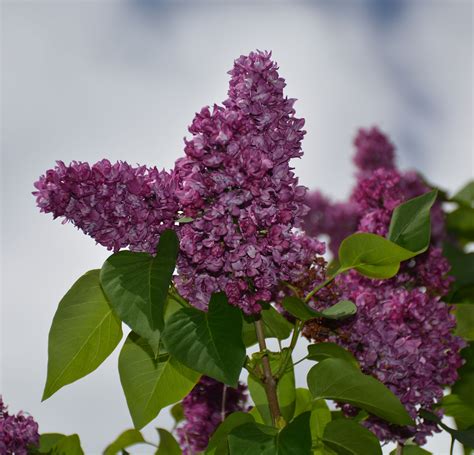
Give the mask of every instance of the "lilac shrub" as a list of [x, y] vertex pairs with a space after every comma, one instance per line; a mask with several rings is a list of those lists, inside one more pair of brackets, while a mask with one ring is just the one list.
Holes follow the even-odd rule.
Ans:
[[[350, 350], [356, 357], [365, 373], [373, 375], [389, 387], [399, 398], [414, 420], [420, 407], [430, 409], [442, 399], [444, 386], [453, 384], [457, 378], [457, 368], [461, 367], [460, 349], [465, 345], [461, 339], [451, 334], [456, 323], [449, 306], [441, 300], [447, 294], [452, 279], [448, 277], [449, 265], [438, 246], [444, 236], [444, 221], [439, 203], [432, 209], [432, 241], [428, 251], [402, 264], [400, 271], [394, 278], [387, 280], [368, 279], [353, 271], [337, 276], [332, 287], [331, 301], [320, 295], [320, 305], [326, 305], [342, 298], [352, 300], [357, 305], [357, 314], [351, 321], [334, 326], [328, 338]], [[401, 172], [394, 166], [394, 148], [377, 128], [367, 131], [361, 129], [355, 141], [357, 149], [354, 161], [358, 165], [357, 183], [348, 202], [332, 204], [319, 193], [309, 194], [308, 200], [313, 210], [306, 216], [306, 227], [311, 234], [325, 233], [331, 237], [331, 246], [334, 250], [342, 238], [356, 231], [387, 236], [393, 209], [405, 201], [430, 190], [415, 172]], [[365, 424], [382, 440], [397, 440], [401, 442], [412, 436], [420, 445], [426, 441], [426, 436], [437, 430], [435, 424], [418, 420], [416, 428], [396, 427], [372, 416]], [[320, 328], [310, 323], [306, 328], [306, 336], [321, 341]], [[340, 229], [323, 229], [345, 220], [349, 221]], [[343, 407], [350, 413], [350, 406]]]
[[32, 417], [26, 415], [21, 411], [15, 415], [9, 414], [1, 396], [0, 397], [0, 454], [5, 455], [27, 455], [29, 452], [28, 448], [31, 446], [37, 446], [39, 443], [38, 425]]

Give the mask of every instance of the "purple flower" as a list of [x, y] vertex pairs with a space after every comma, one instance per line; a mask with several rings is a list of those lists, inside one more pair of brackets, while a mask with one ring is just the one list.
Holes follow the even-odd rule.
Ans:
[[29, 453], [28, 448], [31, 446], [37, 446], [39, 442], [38, 425], [31, 416], [27, 416], [21, 411], [15, 415], [8, 414], [6, 405], [5, 407], [2, 397], [0, 395], [0, 454], [5, 455], [11, 454], [20, 455], [26, 455]]
[[246, 388], [243, 384], [239, 384], [238, 388], [231, 388], [209, 377], [203, 376], [198, 383], [188, 395], [184, 398], [182, 403], [184, 412], [185, 423], [180, 426], [177, 431], [181, 447], [185, 455], [193, 455], [205, 450], [213, 433], [220, 423], [230, 414], [237, 411], [248, 411], [247, 401]]
[[283, 96], [284, 80], [278, 75], [277, 67], [267, 52], [255, 52], [237, 59], [232, 70], [228, 99], [221, 106], [205, 107], [197, 114], [189, 130], [193, 137], [186, 141], [185, 156], [176, 162], [175, 173], [178, 188], [176, 192], [182, 211], [196, 220], [180, 228], [181, 250], [176, 281], [179, 292], [198, 308], [206, 308], [212, 292], [225, 291], [230, 302], [248, 313], [255, 313], [261, 310], [260, 301], [269, 302], [276, 298], [281, 281], [297, 282], [315, 264], [316, 256], [325, 250], [322, 244], [303, 235], [296, 235], [292, 229], [301, 226], [301, 220], [308, 210], [304, 203], [306, 188], [300, 186], [289, 164], [290, 159], [302, 156], [301, 141], [305, 133], [303, 129], [304, 120], [296, 118], [293, 106], [295, 100]]
[[[373, 375], [389, 387], [400, 399], [412, 417], [416, 418], [419, 407], [430, 409], [441, 399], [444, 387], [453, 384], [457, 377], [457, 369], [461, 364], [460, 350], [465, 344], [451, 333], [455, 325], [450, 309], [441, 299], [448, 291], [452, 279], [448, 276], [449, 265], [438, 246], [445, 235], [443, 213], [439, 203], [432, 208], [432, 234], [431, 245], [427, 252], [401, 264], [400, 272], [391, 280], [374, 280], [363, 277], [354, 271], [338, 276], [328, 291], [318, 293], [316, 306], [327, 306], [342, 298], [352, 300], [358, 307], [357, 315], [349, 321], [333, 324], [312, 322], [305, 327], [305, 335], [317, 341], [328, 340], [336, 342], [353, 352], [365, 373]], [[393, 145], [377, 130], [361, 131], [356, 140], [357, 151], [355, 161], [359, 168], [356, 185], [348, 202], [338, 204], [354, 216], [349, 234], [358, 231], [375, 233], [382, 236], [387, 234], [394, 208], [403, 202], [430, 190], [416, 172], [399, 172], [393, 164]], [[420, 445], [437, 428], [434, 424], [417, 419], [416, 427], [398, 427], [371, 416], [365, 423], [381, 440], [405, 440], [413, 436]], [[315, 191], [307, 198], [315, 213], [309, 213], [306, 217], [307, 230], [313, 234], [329, 234], [333, 246], [333, 234], [327, 226], [335, 223], [334, 206]], [[341, 229], [334, 229], [335, 241], [339, 243]], [[350, 414], [355, 410], [345, 404], [342, 409]]]
[[104, 159], [91, 166], [87, 163], [74, 162], [67, 166], [60, 160], [55, 168], [47, 171], [35, 184], [37, 191], [33, 193], [42, 212], [53, 214], [54, 218], [63, 217], [65, 222], [69, 221], [108, 249], [116, 251], [127, 246], [136, 251], [155, 252], [160, 233], [165, 229], [173, 226], [178, 206], [173, 194], [172, 176], [168, 173], [155, 168], [133, 167], [124, 162], [118, 162], [112, 165], [109, 161]]

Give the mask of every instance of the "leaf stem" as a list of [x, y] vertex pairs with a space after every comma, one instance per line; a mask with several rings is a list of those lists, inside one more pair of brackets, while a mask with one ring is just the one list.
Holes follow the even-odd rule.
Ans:
[[306, 356], [302, 358], [301, 359], [294, 363], [293, 362], [293, 366], [295, 366], [303, 361], [307, 359], [307, 356]]
[[266, 345], [262, 320], [258, 319], [254, 323], [260, 350], [262, 354], [262, 363], [264, 375], [263, 381], [264, 387], [269, 405], [273, 425], [277, 426], [282, 417], [280, 409], [276, 390], [277, 386], [277, 382], [272, 373]]
[[315, 294], [324, 287], [331, 283], [338, 273], [337, 271], [336, 274], [332, 276], [327, 279], [322, 283], [314, 288], [313, 290], [308, 293], [304, 300], [305, 303], [308, 303], [309, 301], [313, 296]]
[[404, 445], [399, 442], [397, 442], [396, 453], [396, 455], [403, 455], [403, 449]]

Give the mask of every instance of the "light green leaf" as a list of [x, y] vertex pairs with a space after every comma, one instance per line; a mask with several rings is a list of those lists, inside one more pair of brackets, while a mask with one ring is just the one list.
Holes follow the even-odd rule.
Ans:
[[134, 429], [130, 429], [125, 431], [118, 436], [115, 441], [110, 444], [105, 450], [103, 455], [115, 455], [120, 452], [124, 449], [136, 444], [146, 442], [142, 435], [138, 430]]
[[[295, 386], [295, 377], [292, 362], [289, 362], [286, 370], [279, 380], [277, 386], [277, 395], [281, 413], [287, 422], [291, 420], [294, 414], [296, 397]], [[249, 392], [262, 419], [268, 425], [272, 425], [272, 419], [267, 398], [263, 384], [252, 376], [249, 376], [248, 381]], [[280, 365], [282, 356], [289, 349], [285, 348], [281, 353], [269, 353], [270, 366], [273, 373], [277, 371]]]
[[330, 358], [338, 358], [346, 361], [352, 364], [358, 368], [358, 362], [351, 353], [339, 345], [335, 343], [329, 342], [322, 342], [320, 343], [312, 344], [308, 345], [308, 354], [307, 358], [310, 360], [321, 361]]
[[452, 231], [458, 235], [463, 239], [470, 241], [474, 241], [474, 208], [470, 207], [466, 207], [462, 206], [447, 215], [446, 219], [448, 231]]
[[[276, 338], [280, 340], [284, 340], [290, 336], [293, 326], [289, 321], [274, 308], [270, 306], [270, 307], [262, 310], [260, 314], [263, 322], [264, 332], [266, 338]], [[242, 336], [245, 346], [249, 347], [257, 343], [255, 328], [253, 321], [247, 321], [244, 317], [243, 321]]]
[[43, 400], [48, 398], [61, 388], [85, 376], [95, 370], [110, 354], [118, 344], [122, 336], [121, 322], [115, 315], [102, 290], [99, 281], [99, 270], [92, 270], [83, 275], [71, 288], [60, 302], [52, 323], [49, 335], [48, 348], [48, 367], [47, 378], [43, 396]]
[[325, 427], [332, 419], [332, 415], [330, 410], [325, 400], [321, 399], [313, 401], [312, 405], [310, 423], [311, 433], [313, 444], [313, 446], [317, 447], [321, 450], [324, 450], [324, 447], [322, 443], [322, 439]]
[[[411, 445], [404, 445], [403, 448], [403, 455], [433, 455], [428, 451], [418, 446], [409, 444]], [[395, 449], [390, 452], [390, 455], [396, 455], [396, 449]]]
[[103, 265], [100, 276], [102, 286], [110, 302], [118, 316], [135, 332], [147, 340], [153, 350], [157, 355], [160, 338], [160, 332], [163, 328], [165, 308], [169, 287], [174, 269], [179, 248], [179, 241], [173, 230], [166, 230], [161, 234], [156, 256], [145, 253], [139, 253], [127, 251], [121, 251], [110, 256]]
[[120, 377], [130, 413], [135, 427], [140, 429], [156, 417], [161, 409], [180, 400], [190, 392], [199, 379], [199, 374], [181, 364], [173, 357], [167, 353], [160, 354], [156, 359], [151, 348], [145, 340], [132, 332], [124, 344], [119, 357], [119, 369]]
[[455, 330], [455, 334], [469, 341], [474, 341], [474, 304], [469, 303], [467, 304], [458, 304], [454, 305], [457, 324]]
[[65, 436], [58, 440], [56, 444], [51, 448], [51, 455], [85, 455], [81, 447], [79, 436], [76, 434], [71, 434], [73, 435]]
[[300, 299], [294, 296], [286, 296], [282, 302], [283, 307], [291, 314], [302, 321], [307, 321], [315, 318], [338, 319], [342, 319], [354, 315], [357, 310], [355, 304], [347, 300], [343, 300], [328, 308], [322, 311], [318, 311], [314, 310], [307, 305]]
[[390, 278], [397, 274], [401, 262], [416, 256], [419, 252], [411, 252], [388, 240], [380, 236], [369, 233], [355, 233], [344, 239], [341, 244], [339, 250], [339, 260], [342, 271], [354, 269], [364, 276], [379, 279]]
[[373, 377], [363, 374], [352, 364], [340, 359], [331, 358], [323, 361], [312, 367], [307, 376], [308, 386], [314, 398], [330, 399], [354, 405], [388, 421], [400, 425], [412, 425], [413, 421], [399, 400], [387, 387]]
[[454, 418], [455, 418], [458, 429], [462, 430], [474, 425], [474, 406], [457, 395], [455, 394], [451, 394], [444, 397], [440, 406], [444, 410], [445, 414]]
[[160, 440], [158, 449], [155, 453], [155, 455], [181, 455], [182, 452], [178, 443], [172, 434], [166, 430], [161, 428], [156, 428], [159, 434]]
[[437, 190], [433, 190], [429, 192], [409, 200], [396, 207], [393, 212], [389, 229], [388, 239], [393, 242], [410, 251], [417, 252], [426, 251], [429, 245], [431, 232], [430, 211], [437, 197]]
[[229, 434], [233, 429], [246, 423], [251, 423], [255, 421], [251, 414], [242, 412], [234, 412], [226, 417], [224, 421], [217, 427], [209, 441], [208, 446], [205, 452], [206, 455], [227, 455], [229, 452], [227, 438]]
[[311, 394], [308, 389], [302, 388], [295, 388], [295, 410], [294, 415], [297, 416], [302, 413], [307, 411], [311, 411], [313, 399]]
[[175, 425], [176, 425], [184, 419], [184, 412], [182, 402], [177, 403], [171, 407], [170, 412], [175, 421]]
[[382, 450], [379, 441], [373, 433], [357, 423], [348, 419], [338, 419], [328, 423], [325, 427], [322, 439], [325, 445], [326, 445], [340, 455], [382, 455]]
[[471, 181], [468, 183], [451, 198], [451, 200], [467, 207], [474, 207], [474, 181]]
[[242, 315], [240, 310], [228, 304], [225, 294], [221, 293], [212, 295], [208, 312], [201, 311], [194, 308], [182, 308], [171, 316], [167, 322], [163, 335], [163, 341], [168, 351], [177, 359], [185, 365], [193, 369], [233, 387], [237, 386], [239, 377], [245, 358], [245, 348], [242, 338]]

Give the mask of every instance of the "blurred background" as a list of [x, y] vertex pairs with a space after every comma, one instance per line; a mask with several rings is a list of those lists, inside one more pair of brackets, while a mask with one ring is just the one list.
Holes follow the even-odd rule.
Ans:
[[[392, 136], [401, 168], [417, 168], [432, 182], [453, 192], [473, 175], [473, 4], [470, 0], [236, 1], [59, 1], [2, 1], [1, 120], [2, 267], [1, 392], [12, 411], [28, 410], [39, 423], [41, 432], [79, 433], [86, 454], [97, 454], [123, 430], [132, 426], [116, 370], [118, 349], [93, 375], [64, 388], [44, 403], [40, 403], [46, 372], [48, 330], [58, 302], [75, 280], [87, 270], [100, 267], [109, 253], [73, 228], [38, 213], [32, 194], [34, 181], [58, 159], [94, 162], [103, 158], [170, 168], [183, 151], [183, 139], [195, 112], [203, 106], [226, 99], [228, 72], [235, 58], [254, 49], [271, 50], [287, 83], [286, 95], [297, 98], [297, 116], [306, 118], [305, 156], [294, 165], [303, 185], [320, 188], [337, 199], [347, 195], [352, 184], [352, 141], [357, 127], [378, 125]], [[449, 454], [449, 438], [437, 435], [425, 447], [437, 454]], [[171, 428], [172, 422], [165, 410], [144, 432], [154, 438], [154, 426]], [[304, 385], [307, 366], [299, 365], [297, 382]]]

